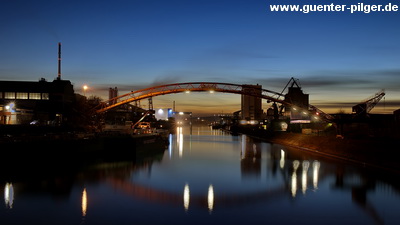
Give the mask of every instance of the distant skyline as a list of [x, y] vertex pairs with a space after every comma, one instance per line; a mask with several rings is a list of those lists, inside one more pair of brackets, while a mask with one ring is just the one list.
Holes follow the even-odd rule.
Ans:
[[[386, 95], [371, 113], [391, 113], [400, 107], [400, 12], [351, 13], [347, 12], [317, 12], [305, 14], [298, 12], [269, 12], [269, 4], [325, 4], [309, 0], [300, 1], [280, 0], [193, 0], [189, 1], [181, 0], [115, 0], [111, 1], [43, 0], [30, 1], [16, 0], [0, 0], [0, 80], [38, 81], [41, 77], [51, 81], [57, 77], [58, 42], [62, 42], [62, 79], [69, 80], [74, 84], [75, 92], [83, 94], [83, 85], [89, 85], [86, 96], [95, 95], [107, 100], [109, 87], [118, 87], [120, 94], [156, 85], [183, 82], [222, 82], [238, 84], [260, 84], [266, 89], [281, 92], [291, 77], [298, 78], [304, 92], [310, 95], [310, 103], [328, 113], [335, 113], [341, 110], [351, 114], [351, 107], [385, 88]], [[190, 93], [168, 95], [153, 98], [154, 106], [171, 108], [174, 100], [178, 110], [199, 113], [231, 113], [240, 109], [240, 96], [229, 94]], [[331, 1], [336, 4], [349, 4], [348, 0]], [[267, 109], [269, 105], [264, 100], [262, 108]], [[373, 0], [359, 2], [378, 4]], [[398, 2], [383, 0], [381, 4]], [[147, 105], [147, 101], [141, 101], [142, 105]]]

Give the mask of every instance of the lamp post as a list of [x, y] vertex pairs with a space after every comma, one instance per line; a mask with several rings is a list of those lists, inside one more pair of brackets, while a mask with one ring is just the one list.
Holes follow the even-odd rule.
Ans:
[[87, 84], [86, 86], [85, 84], [83, 87], [84, 92], [84, 96], [86, 96], [86, 91], [88, 88]]

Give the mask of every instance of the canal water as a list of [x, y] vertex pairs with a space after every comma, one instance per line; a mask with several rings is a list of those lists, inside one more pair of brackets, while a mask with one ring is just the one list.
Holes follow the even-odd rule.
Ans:
[[[233, 136], [228, 133], [208, 127], [178, 127], [176, 134], [170, 135], [170, 145], [164, 152], [148, 154], [133, 161], [101, 162], [86, 166], [78, 170], [56, 172], [52, 168], [36, 173], [28, 173], [34, 168], [26, 168], [26, 176], [20, 173], [16, 176], [5, 176], [1, 178], [0, 190], [4, 193], [0, 214], [0, 224], [195, 224], [382, 224], [400, 224], [400, 187], [399, 176], [385, 171], [377, 171], [358, 165], [306, 153], [280, 145], [270, 144], [242, 135]], [[23, 164], [9, 167], [9, 173], [16, 169], [21, 169]]]

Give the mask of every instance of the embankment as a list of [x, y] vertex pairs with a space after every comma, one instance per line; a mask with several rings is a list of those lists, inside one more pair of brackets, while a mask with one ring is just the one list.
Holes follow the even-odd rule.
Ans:
[[297, 133], [281, 132], [249, 132], [248, 130], [243, 133], [256, 137], [271, 143], [279, 144], [294, 147], [304, 151], [308, 151], [331, 157], [349, 161], [368, 166], [400, 172], [400, 139], [390, 138], [345, 138], [341, 139], [331, 135], [322, 136], [314, 135], [309, 135]]

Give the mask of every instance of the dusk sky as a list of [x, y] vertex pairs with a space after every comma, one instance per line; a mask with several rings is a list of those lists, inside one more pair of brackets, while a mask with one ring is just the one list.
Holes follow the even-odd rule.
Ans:
[[[385, 88], [386, 96], [371, 113], [391, 113], [400, 107], [400, 12], [373, 12], [369, 13], [331, 12], [270, 12], [269, 4], [356, 4], [360, 2], [367, 4], [398, 4], [395, 0], [389, 1], [335, 0], [327, 2], [320, 0], [120, 0], [107, 1], [67, 0], [37, 0], [33, 1], [15, 0], [0, 0], [0, 80], [38, 81], [41, 77], [53, 82], [57, 75], [58, 42], [62, 42], [62, 79], [69, 80], [74, 84], [75, 92], [82, 93], [82, 87], [85, 83], [90, 87], [86, 95], [95, 95], [107, 100], [109, 87], [118, 87], [120, 96], [130, 91], [165, 84], [183, 82], [222, 82], [238, 84], [260, 84], [266, 89], [281, 92], [292, 76], [299, 80], [304, 92], [310, 95], [310, 103], [329, 113], [337, 113], [340, 109], [351, 114], [351, 106], [365, 100]], [[240, 96], [231, 94], [190, 93], [161, 96], [153, 99], [154, 107], [171, 107], [174, 100], [178, 110], [199, 113], [231, 113], [240, 109]], [[147, 101], [141, 101], [142, 105], [148, 105]], [[269, 105], [264, 101], [264, 110]]]

